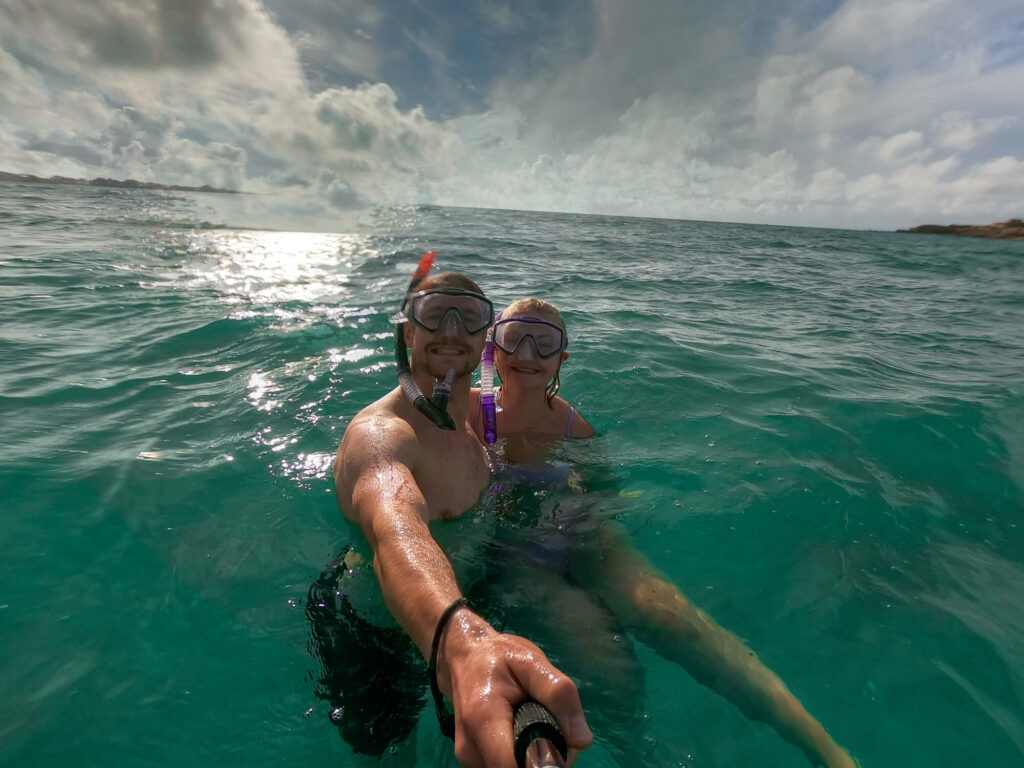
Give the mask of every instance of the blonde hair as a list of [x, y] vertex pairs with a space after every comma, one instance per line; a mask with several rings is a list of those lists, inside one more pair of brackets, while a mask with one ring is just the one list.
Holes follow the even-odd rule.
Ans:
[[[557, 308], [549, 302], [533, 297], [526, 297], [512, 302], [501, 314], [502, 319], [517, 317], [527, 317], [545, 320], [556, 323], [562, 330], [567, 342], [568, 336], [566, 327], [563, 317]], [[549, 408], [553, 410], [552, 402], [560, 387], [559, 372], [562, 358], [559, 358], [559, 369], [546, 389], [546, 402]]]

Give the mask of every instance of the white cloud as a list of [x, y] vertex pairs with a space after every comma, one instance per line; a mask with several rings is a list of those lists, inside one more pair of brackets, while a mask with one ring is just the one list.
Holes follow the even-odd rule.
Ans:
[[872, 137], [862, 142], [856, 149], [868, 158], [884, 165], [903, 164], [921, 162], [927, 159], [934, 151], [924, 144], [924, 135], [919, 131], [906, 131], [886, 139]]
[[949, 111], [938, 116], [932, 123], [938, 146], [963, 151], [971, 150], [987, 137], [1011, 128], [1020, 122], [1020, 118], [1010, 116], [973, 119], [966, 113], [958, 111]]
[[[189, 0], [97, 0], [86, 4], [49, 0], [0, 0], [0, 148], [17, 170], [45, 174], [122, 176], [297, 194], [308, 211], [384, 202], [424, 202], [805, 224], [902, 225], [944, 217], [993, 219], [1021, 215], [1024, 100], [1016, 95], [1024, 78], [1024, 42], [1005, 31], [1024, 24], [1024, 8], [1011, 1], [848, 0], [830, 17], [806, 0], [782, 0], [772, 6], [653, 0], [638, 5], [596, 0], [586, 32], [524, 52], [533, 68], [511, 68], [493, 83], [485, 109], [447, 120], [430, 119], [430, 108], [402, 108], [418, 97], [382, 80], [392, 44], [416, 49], [428, 64], [424, 77], [442, 97], [456, 99], [459, 59], [426, 29], [403, 36], [401, 23], [364, 0]], [[489, 19], [496, 31], [523, 36], [530, 27], [515, 4], [486, 0], [475, 17]], [[455, 40], [458, 17], [436, 19]]]
[[820, 205], [834, 205], [841, 202], [845, 199], [848, 180], [844, 173], [833, 168], [828, 168], [815, 173], [806, 188], [806, 198], [810, 203]]
[[376, 3], [365, 0], [265, 0], [264, 4], [274, 21], [285, 30], [296, 48], [306, 79], [312, 90], [317, 91], [332, 84], [356, 85], [362, 82], [375, 82], [382, 78], [383, 52], [374, 42], [384, 19], [383, 9]]
[[[427, 120], [422, 109], [400, 111], [394, 91], [385, 84], [327, 88], [312, 94], [302, 74], [297, 48], [255, 0], [227, 0], [189, 3], [190, 13], [167, 9], [168, 2], [104, 0], [92, 6], [75, 6], [66, 15], [63, 4], [14, 2], [0, 21], [0, 39], [11, 40], [15, 30], [34, 35], [34, 46], [82, 90], [62, 88], [59, 77], [45, 74], [4, 51], [0, 65], [17, 89], [4, 90], [22, 138], [9, 140], [29, 151], [9, 155], [20, 158], [15, 169], [36, 172], [42, 152], [64, 157], [58, 172], [70, 175], [114, 175], [176, 183], [197, 183], [260, 189], [274, 183], [312, 181], [310, 192], [333, 204], [349, 206], [376, 200], [416, 201], [424, 192], [420, 181], [442, 173], [456, 139], [444, 125]], [[154, 42], [155, 50], [114, 52], [110, 36]], [[245, 171], [251, 154], [288, 171], [267, 171], [254, 178]], [[206, 34], [181, 31], [181, 24], [212, 22]], [[197, 51], [200, 59], [183, 65], [182, 58]]]
[[811, 37], [818, 39], [817, 51], [830, 59], [876, 66], [904, 58], [929, 57], [937, 45], [949, 44], [942, 39], [950, 31], [944, 21], [956, 10], [957, 0], [856, 0], [844, 3]]
[[968, 216], [973, 218], [989, 216], [993, 208], [1006, 212], [996, 217], [1000, 221], [1014, 216], [1020, 218], [1021, 194], [1021, 180], [1024, 176], [1024, 161], [1012, 156], [1005, 156], [974, 166], [969, 174], [963, 175], [948, 186], [940, 202], [940, 211], [948, 216]]
[[842, 66], [825, 72], [816, 78], [810, 85], [805, 96], [808, 103], [807, 111], [813, 116], [816, 125], [827, 130], [832, 130], [856, 123], [863, 112], [872, 93], [873, 84], [871, 78], [850, 66]]
[[885, 176], [873, 174], [854, 180], [850, 185], [850, 199], [853, 204], [865, 210], [895, 208], [914, 209], [920, 205], [920, 197], [923, 190], [934, 191], [950, 180], [950, 175], [961, 163], [955, 155], [930, 163], [914, 163], [906, 165]]
[[[995, 57], [1007, 41], [992, 31], [1014, 27], [1013, 17], [1024, 21], [1024, 9], [999, 0], [968, 5], [951, 2], [849, 0], [834, 16], [800, 34], [789, 23], [756, 32], [780, 42], [758, 61], [750, 57], [742, 23], [730, 27], [724, 52], [738, 55], [718, 72], [708, 65], [722, 62], [713, 52], [690, 56], [687, 41], [705, 29], [685, 24], [715, 12], [686, 6], [651, 14], [652, 4], [620, 11], [602, 3], [603, 25], [592, 53], [578, 66], [517, 89], [507, 84], [498, 93], [500, 107], [480, 121], [492, 130], [488, 140], [476, 142], [476, 168], [497, 169], [488, 179], [499, 183], [510, 208], [518, 204], [689, 217], [707, 216], [811, 223], [841, 220], [863, 226], [901, 225], [947, 213], [952, 205], [969, 205], [961, 189], [970, 188], [978, 197], [968, 206], [984, 219], [1010, 215], [1024, 197], [1024, 178], [1004, 180], [1017, 194], [1017, 202], [1000, 192], [983, 155], [987, 139], [1005, 137], [1024, 114], [1024, 100], [1014, 96], [1024, 78], [1023, 58]], [[584, 117], [591, 131], [569, 130], [575, 141], [566, 149], [558, 140], [560, 127]], [[664, 44], [666, 30], [681, 31], [674, 47]], [[539, 179], [533, 160], [545, 155], [544, 177]], [[633, 89], [641, 95], [622, 107], [622, 93]], [[1024, 150], [1019, 141], [1006, 147], [1014, 159]], [[489, 201], [502, 196], [490, 187], [483, 192]], [[714, 75], [698, 86], [694, 72]], [[970, 159], [949, 153], [977, 150]], [[630, 53], [636, 64], [617, 61]], [[466, 120], [458, 128], [472, 136]], [[751, 78], [729, 77], [746, 70]]]

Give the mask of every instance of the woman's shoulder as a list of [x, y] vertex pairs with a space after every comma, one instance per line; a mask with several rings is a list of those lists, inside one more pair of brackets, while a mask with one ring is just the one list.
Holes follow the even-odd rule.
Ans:
[[572, 439], [583, 439], [595, 436], [595, 431], [588, 421], [572, 406], [562, 397], [556, 396], [552, 403], [561, 421], [564, 425], [565, 436]]

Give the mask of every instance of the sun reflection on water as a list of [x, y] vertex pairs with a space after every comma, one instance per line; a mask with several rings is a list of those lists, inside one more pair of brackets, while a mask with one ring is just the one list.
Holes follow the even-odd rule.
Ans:
[[236, 231], [222, 230], [192, 233], [188, 245], [189, 259], [184, 268], [191, 288], [211, 288], [221, 294], [226, 301], [261, 306], [272, 306], [290, 302], [326, 302], [332, 305], [349, 293], [346, 287], [352, 271], [377, 254], [366, 236], [353, 234], [329, 234], [289, 232]]
[[317, 482], [326, 479], [331, 473], [333, 467], [334, 453], [322, 452], [315, 452], [311, 453], [299, 453], [292, 459], [282, 459], [279, 464], [280, 470], [284, 476], [292, 479], [302, 487], [313, 487]]

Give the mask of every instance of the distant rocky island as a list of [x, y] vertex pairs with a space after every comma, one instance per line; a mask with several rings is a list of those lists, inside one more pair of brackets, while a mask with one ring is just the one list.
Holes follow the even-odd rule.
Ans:
[[1024, 239], [1024, 221], [1018, 218], [1008, 220], [1008, 221], [979, 226], [973, 225], [924, 225], [905, 230], [897, 230], [898, 233], [932, 234], [999, 239]]
[[243, 194], [236, 190], [217, 188], [208, 185], [198, 186], [168, 185], [151, 182], [144, 182], [130, 179], [126, 180], [119, 180], [107, 178], [98, 178], [90, 179], [55, 176], [44, 178], [29, 174], [17, 174], [0, 171], [0, 182], [61, 185], [73, 185], [118, 188], [174, 191], [232, 194]]

